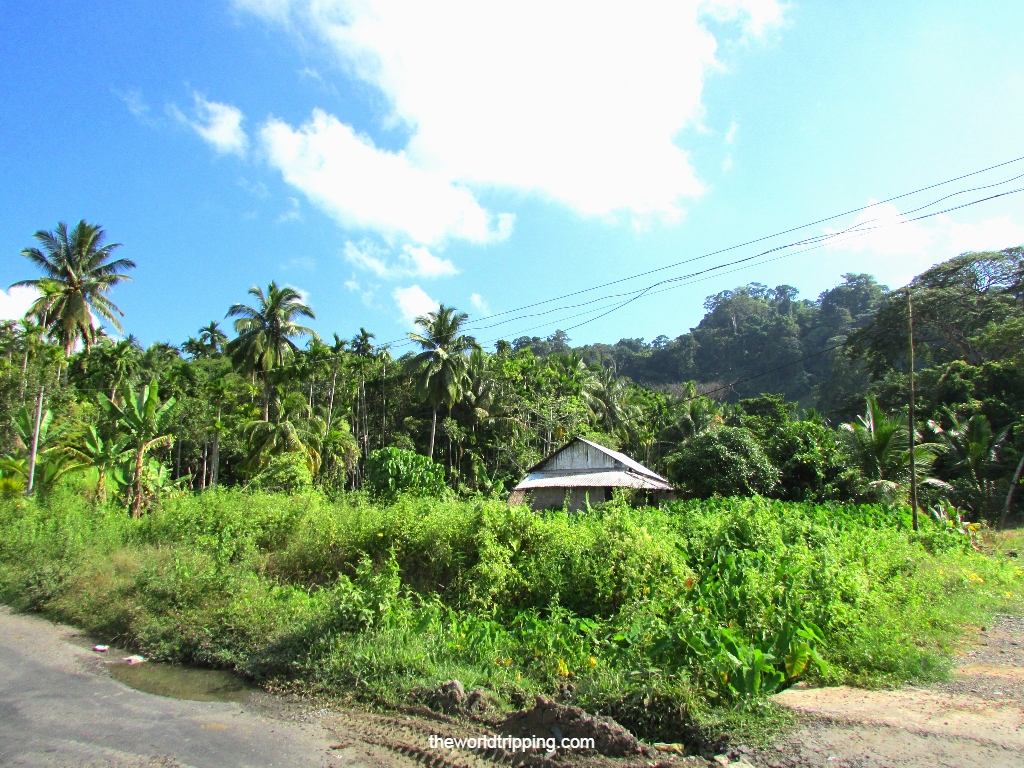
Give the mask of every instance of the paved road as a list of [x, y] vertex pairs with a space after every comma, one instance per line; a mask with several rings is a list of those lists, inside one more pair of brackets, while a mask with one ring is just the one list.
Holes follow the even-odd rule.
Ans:
[[184, 701], [152, 695], [128, 688], [105, 673], [95, 653], [67, 642], [74, 632], [35, 616], [17, 614], [0, 605], [0, 766], [99, 766], [122, 768], [141, 766], [182, 766], [228, 768], [301, 767], [339, 764], [330, 751], [330, 734], [319, 725], [281, 721], [262, 716], [241, 704]]

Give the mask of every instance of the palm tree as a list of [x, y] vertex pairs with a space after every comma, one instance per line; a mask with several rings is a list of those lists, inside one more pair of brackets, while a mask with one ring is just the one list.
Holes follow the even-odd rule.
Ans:
[[122, 330], [118, 317], [124, 313], [105, 296], [116, 284], [131, 278], [121, 273], [136, 266], [133, 261], [126, 259], [111, 260], [113, 252], [120, 244], [104, 244], [105, 234], [101, 226], [88, 224], [82, 219], [69, 234], [66, 223], [59, 222], [55, 231], [37, 231], [34, 236], [43, 248], [25, 248], [21, 253], [44, 272], [43, 278], [21, 281], [13, 285], [35, 287], [42, 294], [30, 308], [30, 314], [38, 318], [63, 345], [65, 356], [69, 357], [78, 339], [83, 339], [87, 350], [95, 339], [94, 319], [97, 315], [109, 321], [118, 331]]
[[211, 321], [208, 325], [200, 328], [199, 331], [198, 341], [213, 354], [220, 354], [224, 345], [228, 340], [216, 321]]
[[595, 381], [592, 394], [594, 408], [598, 417], [608, 432], [614, 433], [623, 428], [628, 428], [637, 416], [637, 409], [629, 405], [630, 380], [624, 377], [618, 377], [611, 368], [602, 368]]
[[[909, 433], [906, 417], [888, 415], [878, 403], [874, 394], [866, 397], [866, 413], [855, 422], [839, 425], [846, 435], [852, 457], [860, 469], [874, 495], [883, 500], [893, 501], [908, 487], [910, 479], [910, 460]], [[934, 462], [939, 449], [935, 444], [919, 444], [915, 438], [915, 462], [918, 482], [947, 487], [943, 482], [927, 476]]]
[[325, 435], [328, 431], [323, 420], [311, 414], [309, 407], [303, 396], [296, 391], [277, 406], [278, 418], [273, 422], [266, 420], [251, 420], [244, 425], [243, 432], [249, 444], [249, 455], [243, 467], [248, 471], [254, 472], [260, 469], [270, 457], [287, 453], [299, 453], [304, 455], [311, 475], [315, 476], [319, 472], [321, 461], [318, 438]]
[[301, 296], [296, 290], [286, 286], [280, 289], [272, 280], [266, 293], [257, 286], [250, 288], [249, 294], [257, 298], [258, 305], [257, 309], [243, 304], [234, 304], [225, 317], [239, 317], [234, 326], [238, 336], [228, 344], [227, 349], [236, 367], [257, 373], [263, 380], [263, 421], [269, 421], [269, 408], [271, 389], [270, 373], [276, 368], [284, 364], [299, 351], [292, 338], [316, 334], [312, 329], [298, 324], [295, 320], [300, 317], [316, 318], [314, 312], [301, 301]]
[[135, 454], [132, 496], [130, 510], [133, 517], [141, 515], [143, 467], [144, 459], [147, 452], [157, 447], [164, 446], [170, 448], [173, 442], [169, 417], [170, 410], [177, 400], [173, 396], [161, 403], [159, 398], [158, 385], [155, 379], [150, 385], [144, 386], [137, 392], [126, 382], [122, 388], [120, 405], [101, 392], [97, 396], [100, 406], [118, 425], [126, 431]]
[[432, 423], [428, 455], [432, 459], [434, 450], [438, 410], [441, 405], [447, 406], [450, 412], [453, 405], [461, 399], [467, 372], [467, 352], [480, 347], [475, 338], [460, 333], [468, 315], [441, 304], [437, 310], [416, 318], [414, 322], [424, 333], [408, 333], [409, 339], [420, 345], [423, 351], [412, 359], [411, 365], [415, 373], [419, 390], [432, 407]]
[[952, 425], [947, 429], [937, 422], [930, 420], [929, 425], [946, 447], [953, 460], [953, 468], [967, 470], [967, 495], [976, 512], [982, 513], [994, 490], [995, 483], [984, 478], [986, 468], [996, 465], [999, 452], [1009, 432], [1009, 425], [996, 435], [984, 414], [975, 414], [963, 422], [957, 414], [944, 407], [944, 414]]

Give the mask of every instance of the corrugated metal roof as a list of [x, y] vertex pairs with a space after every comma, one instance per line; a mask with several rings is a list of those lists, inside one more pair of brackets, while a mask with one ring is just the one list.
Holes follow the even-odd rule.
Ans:
[[666, 481], [656, 476], [642, 475], [627, 470], [606, 470], [589, 472], [569, 471], [533, 472], [517, 485], [515, 490], [529, 490], [543, 488], [599, 487], [617, 487], [671, 491], [675, 488]]
[[551, 459], [577, 441], [584, 443], [618, 461], [630, 470], [670, 486], [666, 478], [659, 475], [626, 455], [580, 437], [576, 437], [550, 454], [527, 471], [532, 474], [537, 472]]
[[667, 483], [667, 480], [646, 467], [627, 456], [626, 455], [582, 438], [577, 438], [582, 442], [604, 452], [622, 463], [633, 471]]

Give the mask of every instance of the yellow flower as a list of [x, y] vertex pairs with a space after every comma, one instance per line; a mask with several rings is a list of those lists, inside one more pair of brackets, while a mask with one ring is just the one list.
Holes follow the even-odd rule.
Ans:
[[378, 537], [382, 537], [385, 535], [381, 532], [377, 533]]
[[1013, 596], [1011, 592], [1007, 591], [1008, 592], [1004, 592], [1004, 596], [1008, 598], [1012, 598]]
[[588, 660], [591, 667], [596, 667], [597, 663], [597, 661], [596, 657], [592, 656], [590, 656]]
[[568, 668], [564, 660], [560, 659], [558, 661], [558, 674], [565, 677], [568, 677], [570, 673]]

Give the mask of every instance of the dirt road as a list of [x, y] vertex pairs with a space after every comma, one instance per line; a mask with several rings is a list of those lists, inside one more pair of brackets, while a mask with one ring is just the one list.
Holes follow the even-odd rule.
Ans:
[[945, 766], [960, 768], [1024, 768], [1024, 617], [1001, 617], [977, 635], [970, 649], [958, 661], [952, 682], [924, 688], [910, 687], [892, 691], [869, 691], [847, 688], [813, 688], [798, 686], [779, 695], [777, 701], [807, 717], [806, 724], [772, 749], [759, 754], [754, 761], [763, 766], [806, 766], [919, 768]]
[[[430, 749], [430, 737], [463, 737], [487, 732], [488, 725], [420, 711], [385, 713], [317, 708], [254, 691], [237, 702], [188, 701], [145, 693], [125, 686], [109, 674], [108, 659], [87, 649], [89, 644], [76, 630], [0, 607], [0, 766], [167, 766], [196, 767], [331, 766], [401, 768], [493, 768], [510, 763], [509, 755]], [[766, 768], [809, 766], [856, 768], [932, 768], [939, 765], [960, 768], [1024, 768], [1024, 618], [1001, 617], [981, 634], [959, 662], [952, 682], [932, 687], [884, 691], [796, 686], [776, 699], [800, 714], [802, 725], [765, 751], [742, 750], [710, 760], [661, 753], [625, 759], [586, 757], [532, 760], [535, 768], [677, 768], [732, 762]]]

